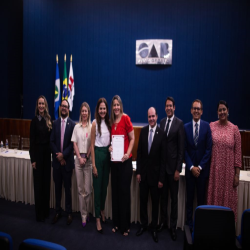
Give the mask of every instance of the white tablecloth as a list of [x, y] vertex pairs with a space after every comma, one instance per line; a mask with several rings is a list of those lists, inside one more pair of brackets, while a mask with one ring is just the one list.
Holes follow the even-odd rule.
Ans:
[[[34, 204], [33, 174], [28, 151], [17, 151], [15, 154], [14, 150], [10, 150], [7, 152], [0, 152], [0, 197], [13, 201], [18, 202], [20, 201], [26, 204]], [[241, 220], [241, 216], [244, 210], [250, 208], [250, 176], [248, 176], [247, 171], [240, 171], [240, 182], [238, 190], [238, 218], [236, 226], [236, 234], [240, 234]], [[186, 191], [184, 174], [185, 170], [183, 169], [179, 183], [178, 208], [178, 219], [177, 226], [183, 229], [185, 222], [185, 207]], [[139, 185], [137, 183], [135, 174], [134, 172], [131, 184], [131, 222], [136, 222], [140, 221]], [[72, 207], [73, 211], [79, 211], [79, 204], [75, 174], [73, 171], [72, 180]], [[105, 212], [106, 216], [112, 219], [111, 187], [111, 183], [109, 182], [105, 208]], [[51, 177], [50, 208], [55, 208], [55, 195], [53, 177]], [[151, 222], [151, 207], [149, 202], [148, 206], [149, 220]], [[65, 199], [64, 192], [63, 190], [62, 203], [62, 208], [65, 208]], [[93, 199], [92, 199], [91, 210], [90, 210], [94, 215]], [[169, 210], [170, 208], [170, 201], [169, 203]]]

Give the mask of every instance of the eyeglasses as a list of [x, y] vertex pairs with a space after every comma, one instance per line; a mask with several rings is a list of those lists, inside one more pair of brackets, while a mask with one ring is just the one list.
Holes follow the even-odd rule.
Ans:
[[64, 105], [61, 105], [61, 108], [65, 108], [68, 109], [68, 106]]
[[198, 107], [192, 107], [193, 111], [194, 110], [200, 111], [202, 109]]

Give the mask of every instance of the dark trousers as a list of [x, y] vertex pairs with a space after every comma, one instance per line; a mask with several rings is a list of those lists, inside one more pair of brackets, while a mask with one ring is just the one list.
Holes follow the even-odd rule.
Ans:
[[127, 231], [130, 227], [130, 210], [131, 206], [130, 195], [130, 189], [133, 170], [132, 167], [132, 158], [130, 158], [124, 162], [111, 162], [111, 173], [112, 195], [112, 214], [114, 226], [119, 228], [122, 234]]
[[175, 181], [174, 179], [174, 175], [172, 175], [166, 174], [165, 179], [165, 183], [164, 181], [163, 187], [161, 191], [161, 222], [167, 225], [168, 225], [168, 214], [167, 210], [168, 206], [168, 190], [170, 191], [171, 203], [170, 222], [170, 227], [171, 229], [175, 229], [177, 225], [178, 209], [178, 197], [179, 181]]
[[107, 188], [109, 180], [110, 164], [110, 154], [108, 150], [108, 147], [95, 147], [95, 162], [98, 174], [98, 176], [97, 177], [93, 176], [94, 197], [95, 209], [95, 216], [96, 218], [100, 218], [100, 212], [104, 210], [107, 192]]
[[158, 186], [148, 186], [150, 185], [146, 182], [148, 181], [142, 181], [140, 184], [140, 214], [141, 226], [143, 227], [147, 227], [148, 225], [148, 211], [147, 213], [148, 198], [149, 192], [150, 192], [152, 204], [152, 220], [151, 225], [152, 229], [156, 229], [158, 221], [159, 200], [159, 191]]
[[47, 217], [49, 216], [50, 206], [50, 192], [51, 170], [51, 153], [49, 145], [36, 145], [36, 169], [33, 169], [34, 188], [35, 204], [36, 218], [39, 222], [39, 220], [43, 220]]
[[61, 214], [62, 210], [61, 206], [62, 188], [62, 183], [64, 183], [65, 193], [65, 210], [67, 214], [71, 214], [72, 212], [72, 206], [71, 187], [71, 182], [72, 174], [73, 170], [71, 169], [70, 171], [66, 171], [64, 166], [61, 166], [61, 167], [57, 169], [54, 166], [53, 169], [53, 177], [55, 185], [56, 208], [56, 213], [57, 213]]
[[205, 203], [206, 190], [207, 178], [203, 178], [200, 176], [197, 178], [192, 175], [190, 177], [186, 178], [186, 182], [187, 198], [186, 209], [187, 207], [187, 223], [190, 228], [193, 228], [193, 204], [195, 192], [195, 188], [196, 186], [197, 194], [197, 206], [204, 205]]

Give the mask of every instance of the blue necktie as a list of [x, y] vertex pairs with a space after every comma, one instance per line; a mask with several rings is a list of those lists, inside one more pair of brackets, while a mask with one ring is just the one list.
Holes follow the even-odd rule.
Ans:
[[153, 130], [151, 127], [150, 132], [150, 134], [148, 144], [148, 153], [149, 155], [150, 151], [152, 143], [152, 136]]
[[197, 146], [198, 140], [198, 125], [196, 122], [195, 127], [195, 131], [194, 140], [195, 146]]

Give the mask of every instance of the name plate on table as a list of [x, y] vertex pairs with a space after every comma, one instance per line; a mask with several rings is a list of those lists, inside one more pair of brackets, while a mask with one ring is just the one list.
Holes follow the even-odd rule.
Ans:
[[112, 154], [111, 161], [116, 161], [121, 162], [122, 160], [123, 155], [124, 157], [124, 135], [112, 135], [112, 144], [113, 150]]

